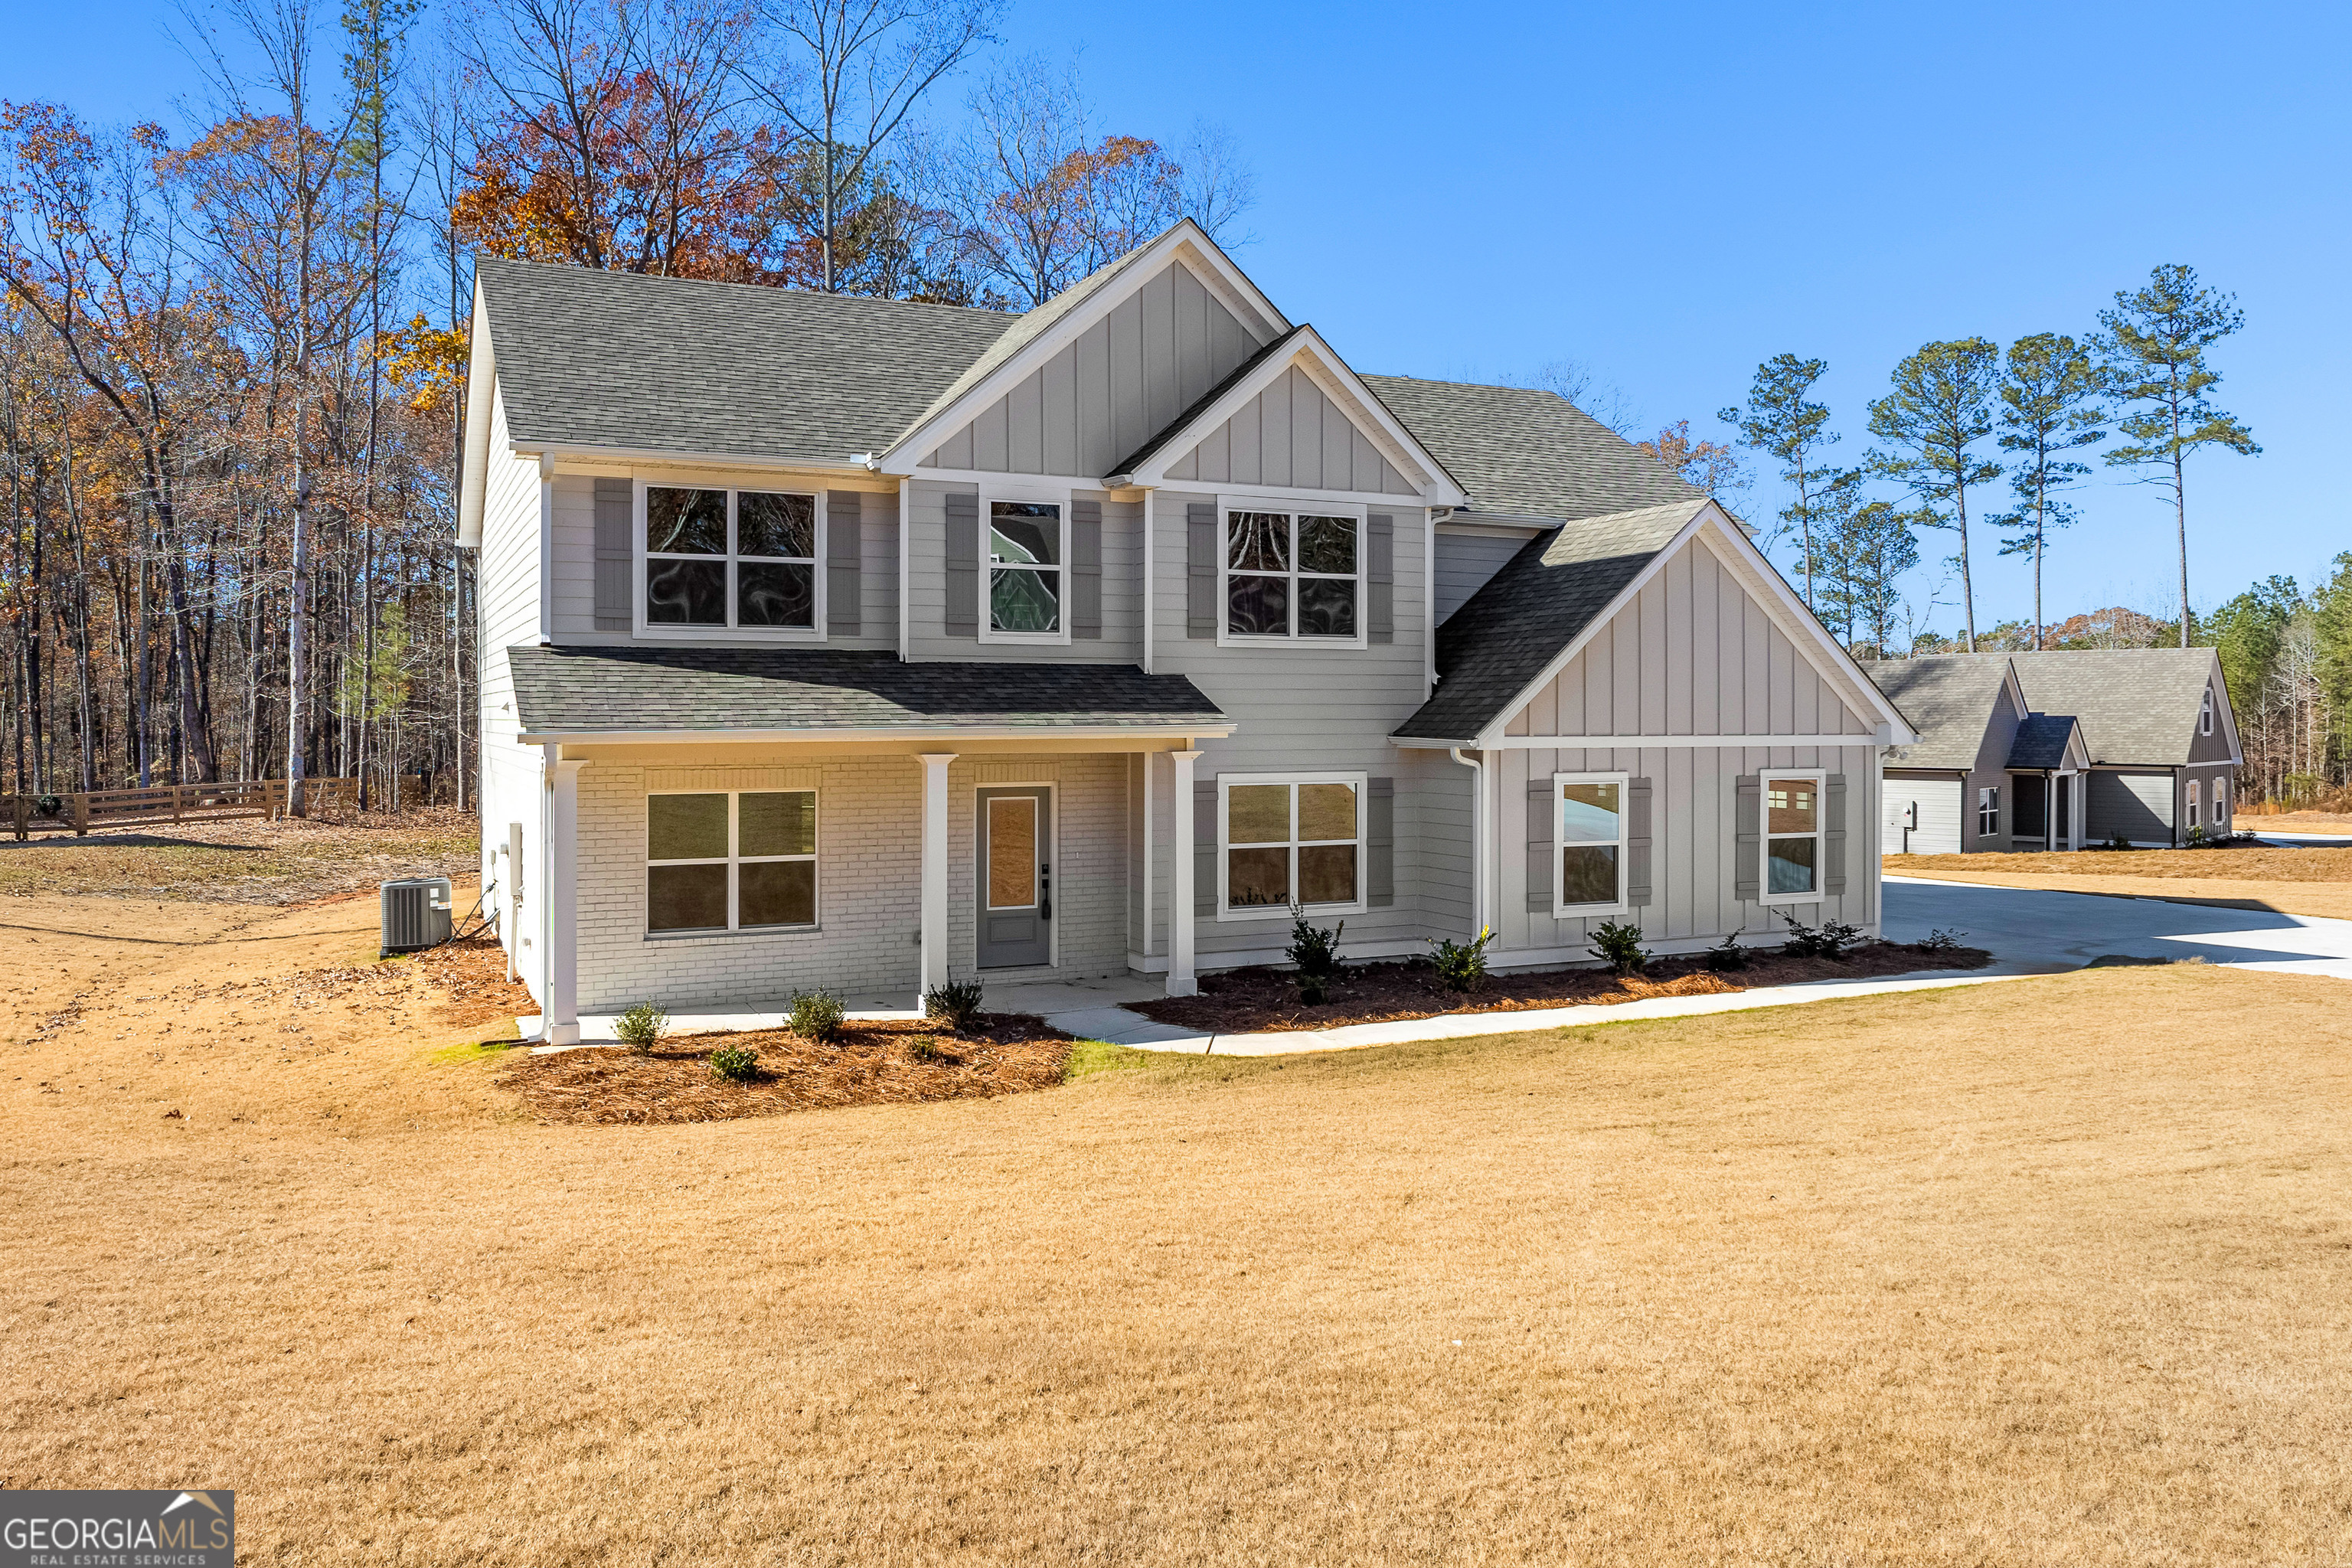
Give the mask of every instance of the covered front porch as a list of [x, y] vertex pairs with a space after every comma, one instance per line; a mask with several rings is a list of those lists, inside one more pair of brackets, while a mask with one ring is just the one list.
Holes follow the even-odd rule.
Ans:
[[[1129, 667], [947, 667], [778, 653], [756, 668], [719, 670], [726, 716], [757, 722], [685, 726], [713, 707], [711, 658], [683, 649], [664, 658], [539, 648], [519, 663], [518, 688], [543, 789], [543, 887], [525, 889], [511, 931], [541, 955], [524, 973], [541, 1005], [541, 1039], [565, 1045], [641, 1002], [683, 1016], [775, 1016], [798, 990], [824, 989], [870, 1010], [914, 1010], [940, 984], [978, 979], [994, 994], [1009, 984], [1122, 981], [1139, 974], [1180, 995], [1196, 987], [1192, 922], [1168, 914], [1192, 906], [1193, 813], [1171, 808], [1191, 795], [1195, 737], [1227, 735], [1232, 726], [1185, 681], [1145, 677]], [[866, 723], [824, 722], [856, 700]]]

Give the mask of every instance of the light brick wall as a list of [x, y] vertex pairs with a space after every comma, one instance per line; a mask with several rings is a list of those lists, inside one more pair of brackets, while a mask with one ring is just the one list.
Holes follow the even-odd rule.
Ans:
[[[580, 774], [578, 916], [579, 1006], [585, 1013], [610, 1013], [651, 998], [672, 1011], [781, 1008], [794, 988], [825, 987], [845, 994], [899, 993], [911, 1004], [919, 980], [920, 764], [913, 756], [866, 756], [820, 760], [751, 753], [732, 767], [776, 770], [787, 782], [729, 783], [726, 787], [808, 787], [818, 790], [819, 927], [804, 931], [651, 937], [646, 932], [646, 766], [593, 761]], [[981, 783], [1041, 782], [1055, 784], [1057, 822], [1053, 871], [1058, 965], [1021, 972], [1021, 978], [1103, 975], [1124, 971], [1126, 948], [1125, 759], [1108, 755], [960, 758], [950, 769], [950, 963], [958, 978], [974, 973], [974, 802]]]

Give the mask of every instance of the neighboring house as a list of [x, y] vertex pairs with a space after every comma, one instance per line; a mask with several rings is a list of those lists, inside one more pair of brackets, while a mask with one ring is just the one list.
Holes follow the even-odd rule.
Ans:
[[1877, 749], [1912, 732], [1724, 512], [1657, 464], [1550, 393], [1360, 375], [1187, 222], [1025, 315], [489, 261], [478, 268], [460, 542], [479, 551], [484, 861], [506, 941], [554, 1039], [576, 1038], [578, 1016], [656, 999], [675, 1011], [776, 1007], [798, 986], [909, 1000], [953, 974], [999, 982], [1146, 973], [1189, 994], [1201, 969], [1281, 960], [1295, 901], [1323, 925], [1345, 919], [1348, 957], [1402, 956], [1495, 926], [1496, 964], [1581, 962], [1600, 921], [1630, 919], [1666, 952], [1780, 932], [1778, 911], [1877, 927]]
[[1885, 753], [1882, 852], [1938, 853], [2082, 848], [2087, 843], [2178, 844], [2192, 831], [2228, 832], [2239, 749], [2225, 682], [2212, 649], [1953, 654], [1864, 666], [1918, 731], [1918, 741]]

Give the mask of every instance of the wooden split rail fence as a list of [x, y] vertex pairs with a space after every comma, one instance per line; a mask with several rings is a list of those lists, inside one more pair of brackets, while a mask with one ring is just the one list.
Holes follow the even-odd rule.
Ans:
[[[15, 838], [24, 840], [36, 831], [69, 829], [79, 836], [99, 827], [240, 817], [277, 818], [288, 815], [288, 784], [284, 778], [202, 784], [181, 784], [37, 796], [19, 795], [7, 798]], [[307, 814], [349, 809], [357, 802], [357, 781], [352, 778], [307, 778], [302, 788]]]

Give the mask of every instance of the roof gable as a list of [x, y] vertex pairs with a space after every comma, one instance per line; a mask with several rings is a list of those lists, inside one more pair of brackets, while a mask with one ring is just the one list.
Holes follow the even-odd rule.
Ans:
[[1462, 484], [1473, 510], [1548, 519], [1574, 520], [1705, 499], [1702, 491], [1682, 480], [1654, 458], [1559, 396], [1548, 391], [1367, 374], [1361, 380]]
[[[2012, 687], [2015, 678], [2006, 655], [1962, 654], [1865, 663], [1862, 668], [1909, 721], [1920, 739], [1885, 753], [1885, 766], [1971, 771], [1979, 764], [2003, 687]], [[2029, 706], [2020, 700], [2017, 710], [2023, 714]]]
[[2231, 757], [2239, 755], [2234, 721], [2215, 652], [2209, 648], [2053, 651], [2011, 654], [2029, 704], [2036, 711], [2072, 713], [2081, 720], [2093, 762], [2121, 765], [2180, 766], [2193, 762], [2200, 711], [2208, 690], [2215, 692], [2217, 731], [2228, 739]]

